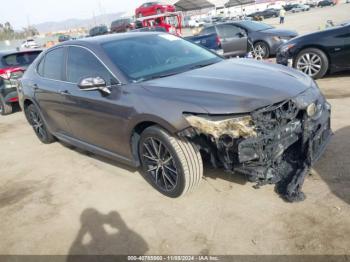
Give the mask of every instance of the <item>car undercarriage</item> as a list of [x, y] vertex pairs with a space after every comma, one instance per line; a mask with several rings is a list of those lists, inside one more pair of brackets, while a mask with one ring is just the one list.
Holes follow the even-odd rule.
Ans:
[[210, 162], [215, 168], [222, 167], [227, 171], [245, 175], [248, 180], [256, 183], [255, 188], [268, 184], [275, 184], [275, 191], [286, 201], [292, 202], [305, 200], [305, 196], [301, 190], [303, 185], [305, 176], [309, 173], [311, 166], [318, 160], [331, 136], [330, 119], [331, 108], [316, 88], [312, 88], [294, 98], [256, 110], [248, 115], [239, 116], [235, 118], [224, 116], [214, 117], [199, 115], [191, 115], [185, 116], [192, 127], [183, 131], [179, 135], [189, 138], [206, 155], [210, 157]]

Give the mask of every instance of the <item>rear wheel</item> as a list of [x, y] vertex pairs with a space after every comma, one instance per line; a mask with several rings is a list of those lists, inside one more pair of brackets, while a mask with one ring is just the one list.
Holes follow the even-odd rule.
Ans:
[[322, 78], [326, 73], [328, 71], [329, 63], [328, 59], [325, 53], [319, 49], [315, 48], [308, 48], [303, 50], [302, 50], [297, 56], [294, 62], [294, 68], [295, 68], [315, 79]]
[[145, 178], [153, 187], [166, 196], [175, 198], [183, 195], [197, 187], [202, 177], [203, 169], [202, 159], [199, 151], [192, 143], [185, 139], [172, 136], [165, 130], [157, 126], [153, 126], [148, 128], [142, 133], [139, 148], [139, 152], [143, 170], [143, 174]]
[[6, 102], [3, 96], [1, 94], [0, 96], [0, 115], [7, 115], [12, 113], [13, 109], [12, 104], [6, 103]]
[[25, 110], [25, 113], [29, 122], [33, 128], [34, 131], [37, 136], [41, 142], [45, 144], [49, 144], [55, 141], [55, 138], [50, 133], [47, 128], [38, 110], [34, 104], [30, 104]]

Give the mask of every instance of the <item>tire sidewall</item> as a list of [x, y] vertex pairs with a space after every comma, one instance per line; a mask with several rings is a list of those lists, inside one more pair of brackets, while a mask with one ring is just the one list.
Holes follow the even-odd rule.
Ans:
[[[139, 156], [141, 163], [142, 170], [142, 174], [148, 183], [149, 183], [157, 190], [161, 193], [169, 197], [175, 198], [181, 196], [185, 188], [185, 176], [184, 172], [183, 167], [177, 153], [170, 142], [168, 138], [169, 134], [164, 130], [159, 127], [154, 126], [146, 129], [142, 134], [139, 144]], [[171, 191], [166, 191], [155, 185], [154, 181], [147, 172], [147, 166], [143, 162], [142, 153], [143, 155], [143, 145], [144, 141], [151, 137], [156, 138], [162, 142], [167, 148], [171, 154], [175, 162], [176, 167], [178, 175], [176, 187]]]

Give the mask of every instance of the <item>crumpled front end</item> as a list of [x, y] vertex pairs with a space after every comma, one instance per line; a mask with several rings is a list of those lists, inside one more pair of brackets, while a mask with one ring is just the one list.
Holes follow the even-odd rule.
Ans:
[[244, 174], [249, 180], [256, 183], [255, 188], [267, 184], [276, 184], [276, 192], [289, 202], [304, 200], [304, 195], [301, 190], [305, 177], [314, 163], [318, 160], [325, 148], [332, 134], [330, 123], [331, 107], [322, 95], [317, 87], [312, 87], [296, 97], [257, 110], [246, 115], [236, 116], [215, 116], [189, 115], [184, 116], [192, 127], [183, 131], [179, 135], [187, 137], [198, 146], [205, 155], [209, 156], [214, 167], [223, 167], [228, 171]]

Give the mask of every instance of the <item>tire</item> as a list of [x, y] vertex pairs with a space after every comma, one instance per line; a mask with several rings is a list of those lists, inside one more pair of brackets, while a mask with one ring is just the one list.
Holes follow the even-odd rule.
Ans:
[[161, 193], [169, 197], [174, 198], [182, 196], [194, 190], [200, 183], [203, 173], [203, 164], [199, 149], [186, 139], [173, 136], [159, 126], [151, 126], [142, 132], [139, 147], [139, 154], [143, 170], [143, 175], [150, 184]]
[[[315, 48], [308, 48], [299, 52], [295, 59], [294, 60], [293, 67], [303, 72], [313, 78], [316, 79], [322, 78], [327, 72], [329, 67], [329, 62], [327, 57], [325, 53], [319, 49]], [[309, 65], [310, 63], [309, 62], [311, 61], [311, 65]]]
[[13, 109], [12, 104], [6, 103], [6, 102], [3, 96], [1, 94], [0, 96], [0, 115], [4, 116], [7, 115], [11, 114], [13, 111]]
[[[269, 57], [270, 55], [270, 49], [267, 43], [260, 41], [259, 41], [254, 44], [254, 48], [256, 52], [258, 55], [259, 56], [264, 59]], [[257, 51], [260, 50], [259, 48], [259, 46], [263, 51]]]
[[49, 144], [55, 142], [56, 140], [53, 135], [49, 132], [37, 108], [34, 104], [30, 104], [25, 110], [25, 113], [28, 121], [33, 128], [34, 131], [37, 136], [41, 142], [45, 144]]

